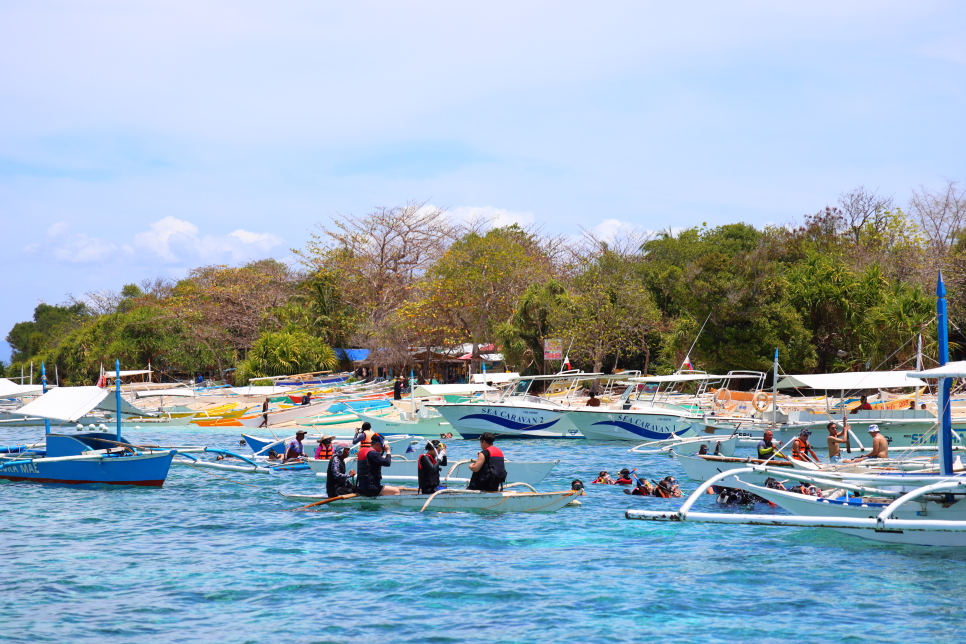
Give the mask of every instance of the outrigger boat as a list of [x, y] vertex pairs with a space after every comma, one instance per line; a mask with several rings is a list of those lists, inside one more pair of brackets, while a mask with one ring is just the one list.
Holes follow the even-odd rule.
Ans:
[[[940, 368], [908, 373], [911, 378], [939, 378], [940, 433], [938, 441], [939, 465], [937, 473], [876, 471], [867, 473], [803, 470], [795, 470], [795, 479], [826, 488], [818, 497], [751, 484], [741, 479], [746, 475], [762, 476], [776, 471], [765, 464], [723, 471], [704, 482], [676, 512], [627, 510], [625, 518], [656, 521], [727, 523], [737, 524], [827, 528], [878, 541], [918, 545], [966, 547], [966, 474], [955, 472], [950, 402], [951, 379], [966, 377], [966, 362], [948, 363], [948, 334], [946, 318], [945, 286], [940, 273], [937, 283], [937, 308]], [[730, 479], [795, 516], [691, 512], [691, 507], [709, 487]], [[857, 500], [848, 496], [848, 492], [863, 494]]]
[[[543, 481], [560, 461], [558, 460], [543, 462], [520, 462], [507, 460], [505, 464], [508, 483], [521, 483], [536, 485]], [[391, 481], [418, 482], [417, 458], [410, 460], [407, 456], [393, 454], [392, 464], [381, 471], [383, 480]], [[450, 464], [445, 475], [440, 477], [442, 483], [468, 483], [471, 475], [468, 465], [474, 460], [461, 460]], [[307, 463], [320, 479], [325, 479], [328, 468], [329, 460], [309, 458]]]
[[419, 494], [415, 488], [402, 488], [402, 495], [371, 497], [357, 495], [346, 495], [329, 498], [324, 495], [287, 494], [279, 492], [285, 498], [302, 502], [312, 502], [316, 507], [306, 506], [298, 509], [308, 511], [347, 506], [364, 507], [387, 507], [419, 510], [446, 511], [511, 512], [554, 512], [568, 505], [581, 505], [577, 498], [579, 491], [538, 492], [526, 484], [531, 491], [527, 492], [508, 491], [492, 492], [447, 488], [432, 494]]
[[[120, 415], [116, 413], [116, 434], [112, 440], [100, 433], [72, 434], [50, 433], [50, 421], [74, 422], [105, 401], [110, 391], [96, 387], [81, 387], [59, 388], [46, 392], [46, 367], [42, 364], [43, 395], [17, 411], [24, 416], [45, 418], [45, 440], [42, 445], [9, 447], [0, 449], [0, 478], [15, 481], [29, 481], [42, 483], [130, 485], [160, 487], [164, 483], [176, 450], [143, 451], [122, 437]], [[114, 410], [123, 409], [118, 377], [115, 391]]]

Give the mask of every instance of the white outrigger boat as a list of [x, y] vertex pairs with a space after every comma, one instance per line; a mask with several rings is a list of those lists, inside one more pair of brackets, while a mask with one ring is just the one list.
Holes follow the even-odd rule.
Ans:
[[411, 393], [408, 400], [393, 401], [393, 410], [382, 415], [376, 416], [361, 411], [357, 413], [359, 419], [370, 423], [374, 431], [381, 434], [413, 434], [428, 438], [461, 438], [460, 433], [434, 408], [439, 405], [458, 402], [474, 402], [470, 397], [483, 396], [475, 401], [480, 403], [489, 394], [499, 393], [496, 388], [483, 384], [418, 385], [411, 378]]
[[[795, 470], [796, 479], [827, 488], [817, 497], [750, 484], [740, 477], [750, 474], [761, 476], [774, 470], [761, 465], [723, 471], [704, 482], [677, 511], [664, 512], [627, 510], [625, 518], [656, 521], [728, 523], [737, 524], [827, 528], [877, 541], [917, 545], [966, 547], [966, 474], [955, 472], [950, 402], [951, 379], [966, 377], [966, 362], [948, 363], [948, 335], [946, 319], [945, 286], [940, 273], [937, 285], [937, 308], [940, 368], [907, 374], [913, 378], [938, 378], [941, 426], [938, 439], [939, 467], [937, 473], [877, 472], [866, 473]], [[736, 481], [744, 488], [783, 508], [795, 516], [691, 512], [691, 507], [709, 487], [730, 479]], [[848, 498], [849, 491], [866, 495], [857, 500]]]
[[403, 488], [400, 495], [372, 497], [357, 495], [347, 495], [328, 498], [324, 495], [287, 494], [279, 492], [284, 498], [311, 503], [298, 510], [312, 511], [327, 508], [352, 506], [363, 507], [387, 507], [419, 510], [446, 511], [509, 512], [554, 512], [568, 505], [579, 506], [578, 491], [572, 490], [552, 492], [538, 492], [528, 485], [530, 492], [509, 491], [491, 492], [447, 488], [432, 494], [419, 494], [414, 488]]

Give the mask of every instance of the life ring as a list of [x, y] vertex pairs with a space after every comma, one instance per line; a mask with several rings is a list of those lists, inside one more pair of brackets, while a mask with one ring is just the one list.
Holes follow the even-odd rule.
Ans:
[[732, 400], [731, 393], [727, 388], [721, 388], [716, 391], [714, 395], [713, 400], [716, 404], [724, 405]]
[[758, 391], [760, 392], [756, 393], [752, 400], [753, 405], [756, 411], [763, 412], [768, 408], [769, 402], [769, 395], [764, 392]]

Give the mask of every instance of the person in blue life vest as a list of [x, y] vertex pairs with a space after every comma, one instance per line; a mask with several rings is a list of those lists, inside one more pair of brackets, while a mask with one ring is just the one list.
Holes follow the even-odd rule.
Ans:
[[468, 466], [472, 473], [467, 489], [488, 492], [499, 492], [506, 479], [507, 473], [505, 467], [504, 455], [500, 449], [494, 446], [495, 437], [492, 433], [486, 432], [479, 438], [481, 448], [476, 461]]
[[400, 494], [400, 490], [395, 487], [382, 484], [382, 468], [391, 466], [391, 451], [380, 434], [374, 433], [369, 440], [371, 447], [362, 447], [359, 452], [357, 464], [358, 470], [358, 481], [359, 493], [367, 497], [387, 496]]

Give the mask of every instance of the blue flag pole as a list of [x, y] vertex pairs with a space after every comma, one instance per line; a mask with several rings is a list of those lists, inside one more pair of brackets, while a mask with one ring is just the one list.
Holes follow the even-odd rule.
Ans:
[[[45, 367], [45, 363], [42, 361], [41, 370], [42, 393], [46, 394], [47, 390], [47, 380]], [[50, 433], [50, 420], [45, 418], [45, 435]]]
[[116, 359], [115, 363], [116, 371], [116, 385], [115, 389], [116, 409], [116, 438], [117, 442], [121, 442], [121, 379], [119, 359]]
[[[940, 378], [939, 383], [939, 400], [941, 419], [939, 439], [940, 472], [944, 475], [951, 475], [953, 471], [952, 436], [950, 396], [952, 383], [950, 378]], [[941, 366], [945, 365], [949, 360], [948, 345], [948, 338], [946, 292], [941, 270], [938, 277], [936, 290], [937, 302], [938, 360]]]

